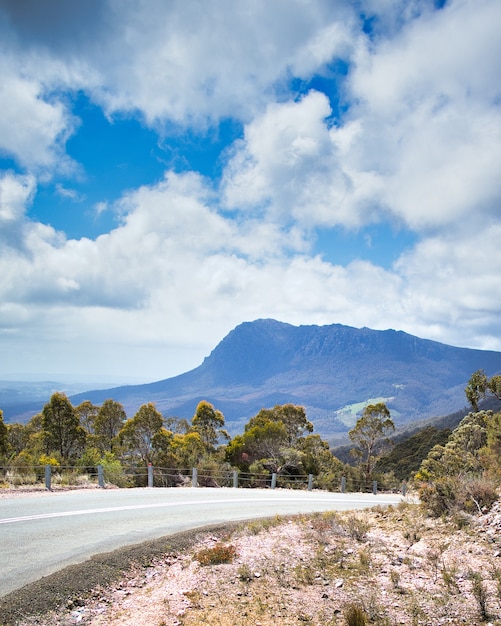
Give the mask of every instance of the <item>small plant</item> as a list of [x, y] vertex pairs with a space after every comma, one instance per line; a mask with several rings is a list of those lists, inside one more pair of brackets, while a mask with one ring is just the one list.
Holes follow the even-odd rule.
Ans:
[[469, 571], [469, 577], [472, 582], [472, 592], [477, 602], [480, 614], [482, 620], [487, 620], [489, 616], [487, 609], [487, 594], [486, 590], [481, 574], [478, 572]]
[[294, 567], [294, 572], [296, 579], [299, 584], [306, 585], [313, 585], [315, 581], [315, 573], [311, 565], [305, 565], [301, 564]]
[[346, 518], [346, 528], [347, 532], [350, 537], [359, 541], [363, 541], [366, 539], [366, 535], [369, 529], [369, 525], [367, 521], [355, 515], [351, 515]]
[[405, 539], [409, 542], [409, 547], [420, 541], [422, 536], [421, 529], [422, 528], [411, 526], [404, 531], [403, 535]]
[[436, 583], [440, 569], [442, 558], [443, 553], [446, 549], [446, 545], [439, 544], [429, 549], [426, 554], [427, 559], [434, 571], [434, 582]]
[[239, 566], [238, 570], [238, 574], [240, 581], [245, 582], [251, 582], [253, 578], [252, 572], [250, 567], [246, 564], [244, 563]]
[[390, 579], [395, 590], [400, 589], [400, 574], [397, 570], [393, 569], [390, 572]]
[[448, 568], [444, 566], [442, 568], [442, 578], [444, 582], [448, 588], [451, 592], [456, 593], [460, 591], [456, 580], [457, 576], [457, 568], [454, 564]]
[[366, 626], [368, 623], [367, 619], [367, 615], [364, 609], [360, 605], [352, 603], [344, 610], [344, 615], [346, 623], [346, 626]]
[[372, 562], [372, 558], [371, 553], [369, 549], [363, 548], [365, 549], [360, 550], [359, 554], [360, 566], [361, 567], [363, 571], [368, 571], [370, 568]]
[[194, 559], [198, 561], [203, 566], [223, 564], [231, 563], [234, 559], [236, 555], [236, 549], [234, 545], [230, 544], [226, 545], [226, 544], [219, 543], [212, 547], [203, 549], [199, 551], [194, 555]]
[[501, 601], [501, 570], [495, 567], [494, 567], [492, 571], [492, 577], [493, 579], [496, 583], [496, 592], [498, 597]]
[[262, 532], [268, 530], [272, 528], [280, 525], [284, 521], [283, 517], [277, 515], [277, 516], [270, 518], [266, 518], [254, 520], [249, 522], [245, 524], [245, 529], [249, 534], [253, 535], [257, 535]]

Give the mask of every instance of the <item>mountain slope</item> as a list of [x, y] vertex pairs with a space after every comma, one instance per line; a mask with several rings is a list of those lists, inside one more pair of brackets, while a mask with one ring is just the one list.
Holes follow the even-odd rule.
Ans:
[[489, 376], [501, 370], [501, 353], [454, 347], [418, 338], [400, 331], [378, 331], [338, 325], [297, 327], [272, 320], [259, 320], [239, 325], [225, 337], [199, 367], [180, 376], [144, 385], [120, 387], [103, 391], [92, 391], [71, 397], [75, 404], [87, 398], [98, 404], [110, 397], [124, 404], [130, 415], [142, 404], [151, 401], [166, 415], [191, 418], [199, 401], [205, 399], [214, 404], [225, 416], [229, 430], [233, 433], [241, 431], [245, 422], [262, 408], [288, 402], [305, 405], [309, 419], [314, 422], [316, 431], [326, 436], [347, 431], [355, 422], [357, 413], [367, 400], [384, 399], [390, 409], [395, 423], [402, 425], [420, 419], [451, 413], [465, 405], [464, 387], [474, 371], [483, 367]]

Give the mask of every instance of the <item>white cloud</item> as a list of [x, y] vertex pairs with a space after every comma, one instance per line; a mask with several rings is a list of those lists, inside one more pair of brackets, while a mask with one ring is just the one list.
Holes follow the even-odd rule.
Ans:
[[15, 174], [6, 172], [0, 175], [0, 224], [2, 224], [2, 229], [10, 223], [18, 223], [24, 216], [27, 204], [31, 201], [35, 191], [35, 179], [31, 176], [16, 176]]
[[[453, 343], [499, 349], [500, 264], [498, 255], [501, 145], [499, 3], [493, 0], [455, 0], [432, 12], [429, 2], [363, 1], [363, 6], [377, 14], [372, 41], [357, 29], [352, 3], [285, 1], [233, 2], [229, 11], [227, 2], [139, 2], [112, 0], [91, 36], [71, 41], [58, 20], [58, 41], [48, 42], [45, 21], [30, 47], [14, 37], [2, 43], [0, 149], [33, 174], [4, 174], [0, 180], [0, 333], [9, 339], [10, 368], [30, 358], [30, 347], [38, 343], [37, 360], [41, 369], [52, 359], [58, 370], [99, 361], [96, 367], [130, 373], [138, 360], [144, 370], [172, 375], [195, 365], [236, 323], [270, 316], [293, 323], [340, 323], [377, 328], [391, 327]], [[169, 171], [160, 183], [131, 190], [115, 205], [96, 202], [96, 213], [114, 209], [121, 217], [118, 227], [94, 239], [71, 239], [49, 226], [27, 218], [26, 213], [36, 189], [36, 178], [70, 165], [64, 156], [65, 142], [77, 122], [69, 115], [68, 92], [83, 88], [110, 113], [132, 112], [158, 128], [173, 122], [198, 128], [229, 115], [245, 121], [245, 136], [230, 150], [220, 190], [195, 173], [179, 175]], [[384, 218], [402, 223], [420, 234], [422, 240], [388, 271], [365, 261], [337, 267], [309, 254], [308, 237], [317, 226], [358, 228]], [[328, 74], [327, 65], [338, 56], [351, 63], [345, 112], [333, 127], [328, 96], [313, 90], [296, 102], [286, 83], [293, 77], [307, 80], [314, 72]], [[71, 197], [71, 188], [59, 186], [59, 193]]]
[[499, 254], [500, 224], [477, 223], [475, 228], [459, 228], [424, 240], [417, 245], [415, 249], [403, 255], [396, 266], [396, 270], [403, 277], [406, 287], [402, 294], [411, 326], [420, 329], [419, 333], [430, 333], [430, 328], [434, 328], [437, 339], [445, 340], [458, 345], [482, 347], [488, 349], [501, 349], [501, 341], [499, 337], [499, 304], [501, 300], [501, 285], [499, 279], [501, 271], [501, 258]]
[[[285, 221], [294, 220], [307, 227], [322, 225], [359, 225], [360, 217], [352, 200], [352, 183], [343, 166], [335, 129], [329, 130], [326, 121], [331, 112], [327, 97], [322, 93], [312, 91], [298, 102], [270, 105], [262, 116], [256, 119], [246, 127], [244, 140], [237, 142], [223, 180], [223, 190], [227, 206], [234, 209], [265, 211], [275, 219]], [[354, 194], [360, 194], [360, 187]]]
[[491, 211], [499, 204], [501, 193], [498, 163], [501, 159], [501, 120], [499, 74], [501, 70], [501, 45], [498, 34], [501, 21], [501, 4], [488, 0], [478, 2], [459, 0], [447, 4], [443, 10], [425, 14], [404, 28], [398, 36], [375, 47], [361, 47], [356, 58], [357, 64], [351, 78], [352, 97], [360, 102], [352, 112], [359, 131], [348, 150], [351, 166], [362, 172], [373, 172], [380, 180], [380, 204], [414, 228], [419, 229], [446, 225], [480, 210]]
[[278, 0], [272, 3], [257, 0], [250, 5], [242, 1], [228, 3], [223, 0], [212, 2], [121, 2], [110, 1], [115, 29], [91, 55], [105, 48], [108, 61], [104, 84], [93, 92], [110, 112], [121, 110], [140, 110], [151, 125], [169, 119], [181, 124], [205, 124], [207, 120], [231, 117], [247, 119], [273, 98], [278, 88], [294, 74], [306, 79], [337, 54], [344, 55], [351, 45], [351, 27], [354, 21], [354, 12], [349, 3], [331, 3], [324, 0], [313, 3], [296, 0]]
[[4, 69], [0, 71], [0, 100], [2, 112], [0, 119], [0, 151], [18, 161], [21, 166], [32, 168], [52, 168], [56, 166], [58, 158], [63, 158], [62, 146], [72, 125], [68, 115], [63, 106], [57, 102], [50, 103], [44, 100], [41, 93], [41, 85], [35, 80], [23, 78], [11, 72], [3, 65]]

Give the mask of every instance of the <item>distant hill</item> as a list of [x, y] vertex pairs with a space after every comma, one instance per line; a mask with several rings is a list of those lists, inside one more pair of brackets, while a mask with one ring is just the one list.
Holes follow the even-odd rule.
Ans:
[[322, 326], [294, 326], [269, 319], [241, 323], [221, 341], [199, 367], [179, 376], [148, 384], [85, 392], [70, 397], [75, 405], [86, 399], [100, 405], [107, 397], [122, 402], [130, 416], [145, 402], [153, 402], [164, 415], [191, 418], [199, 401], [204, 398], [224, 413], [229, 431], [233, 434], [241, 432], [246, 421], [262, 408], [289, 402], [305, 406], [309, 419], [313, 421], [316, 432], [328, 438], [347, 432], [354, 424], [365, 403], [378, 400], [385, 401], [396, 424], [400, 426], [435, 416], [446, 415], [465, 406], [464, 388], [473, 372], [481, 368], [490, 376], [501, 371], [501, 353], [453, 347], [393, 330], [379, 331], [366, 328], [358, 329], [338, 324]]

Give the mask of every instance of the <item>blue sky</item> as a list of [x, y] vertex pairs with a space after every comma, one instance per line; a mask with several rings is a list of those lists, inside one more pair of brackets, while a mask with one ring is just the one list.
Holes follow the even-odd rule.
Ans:
[[292, 324], [342, 324], [379, 329], [393, 328], [453, 345], [501, 350], [501, 204], [501, 4], [496, 0], [359, 0], [191, 1], [129, 0], [0, 0], [0, 378], [27, 377], [146, 382], [175, 375], [197, 366], [232, 328], [241, 322], [268, 316]]

